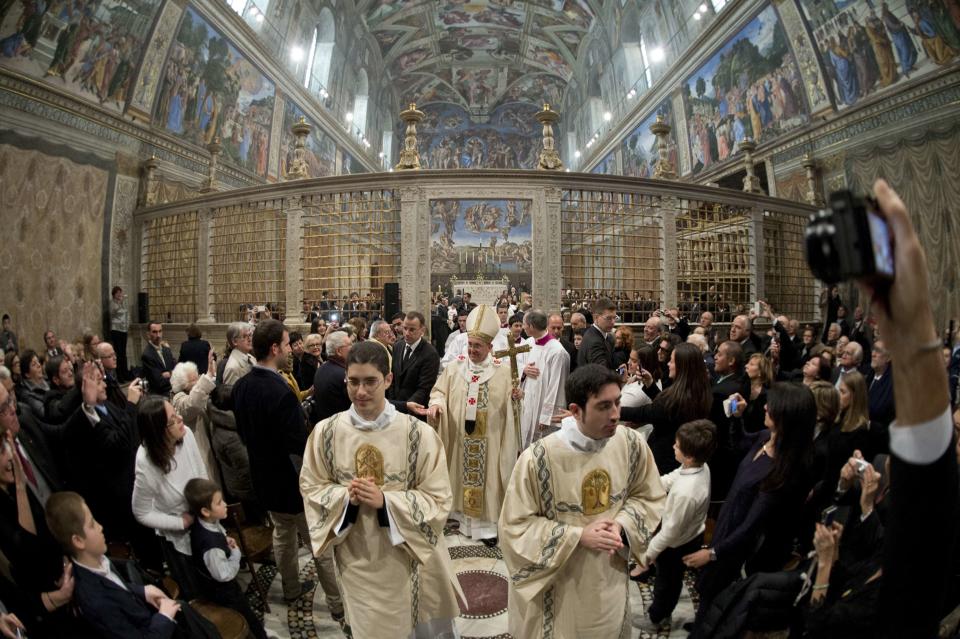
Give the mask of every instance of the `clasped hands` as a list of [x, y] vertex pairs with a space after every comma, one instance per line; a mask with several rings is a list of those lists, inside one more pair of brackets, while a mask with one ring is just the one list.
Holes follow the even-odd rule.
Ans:
[[615, 521], [608, 519], [599, 519], [589, 524], [582, 530], [579, 544], [589, 549], [601, 552], [605, 552], [612, 555], [624, 546], [621, 537], [621, 526]]
[[366, 505], [377, 511], [384, 506], [384, 496], [382, 491], [372, 479], [366, 478], [358, 478], [350, 481], [348, 485], [348, 492], [350, 503], [355, 506]]
[[179, 602], [168, 597], [165, 593], [155, 586], [147, 585], [144, 588], [144, 596], [147, 602], [159, 611], [163, 615], [173, 621], [179, 612], [181, 607]]

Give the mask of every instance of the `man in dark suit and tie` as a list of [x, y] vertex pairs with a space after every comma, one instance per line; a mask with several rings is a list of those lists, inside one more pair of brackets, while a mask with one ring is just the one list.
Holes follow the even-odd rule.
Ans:
[[614, 340], [610, 332], [613, 328], [616, 321], [616, 306], [609, 298], [600, 298], [593, 305], [594, 323], [584, 332], [582, 341], [577, 358], [578, 366], [589, 364], [599, 364], [613, 370], [613, 358]]
[[24, 411], [25, 418], [30, 419], [32, 428], [29, 430], [22, 428], [15, 395], [0, 384], [0, 428], [12, 435], [17, 454], [21, 461], [27, 486], [42, 506], [52, 493], [63, 489], [58, 468], [46, 441], [36, 428], [28, 411]]
[[45, 353], [45, 359], [56, 356], [63, 356], [63, 351], [59, 345], [55, 334], [52, 329], [48, 329], [43, 336], [46, 348]]
[[425, 330], [425, 317], [417, 311], [409, 311], [403, 321], [403, 340], [398, 340], [393, 349], [393, 382], [388, 391], [388, 399], [401, 402], [411, 402], [426, 406], [429, 400], [430, 392], [437, 380], [440, 368], [440, 357], [434, 346], [423, 338]]
[[149, 342], [145, 347], [141, 356], [142, 374], [149, 384], [148, 393], [168, 396], [171, 390], [170, 378], [176, 362], [171, 350], [168, 346], [163, 345], [163, 328], [161, 322], [150, 322], [148, 326], [148, 336]]
[[869, 398], [869, 413], [871, 424], [881, 425], [887, 428], [895, 417], [893, 372], [890, 363], [890, 356], [882, 340], [877, 340], [873, 346], [871, 356], [872, 375], [868, 378], [869, 382], [868, 394]]
[[717, 447], [710, 464], [712, 493], [719, 501], [725, 497], [733, 478], [739, 460], [734, 449], [732, 419], [726, 415], [723, 404], [731, 395], [737, 393], [746, 398], [750, 398], [750, 385], [749, 380], [744, 373], [745, 359], [744, 351], [739, 343], [731, 340], [719, 344], [715, 358], [715, 378], [711, 388], [713, 398], [710, 418], [717, 428]]
[[[280, 321], [270, 319], [259, 323], [253, 333], [252, 349], [258, 363], [234, 385], [232, 396], [237, 429], [247, 449], [254, 489], [260, 503], [267, 509], [274, 524], [273, 543], [285, 601], [293, 602], [314, 587], [312, 582], [301, 583], [299, 579], [298, 546], [297, 536], [310, 540], [299, 484], [299, 468], [309, 434], [298, 398], [278, 371], [279, 363], [287, 358], [291, 352], [288, 332]], [[338, 621], [344, 616], [330, 549], [318, 558], [318, 575], [332, 616]]]

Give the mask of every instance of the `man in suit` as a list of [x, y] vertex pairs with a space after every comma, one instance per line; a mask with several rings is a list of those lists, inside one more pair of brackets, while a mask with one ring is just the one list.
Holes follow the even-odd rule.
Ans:
[[95, 351], [98, 357], [105, 376], [105, 380], [107, 387], [107, 401], [114, 404], [117, 408], [125, 409], [127, 405], [127, 396], [121, 387], [117, 373], [118, 372], [117, 355], [111, 343], [104, 341], [99, 344], [95, 347]]
[[737, 393], [746, 398], [750, 397], [749, 380], [744, 373], [745, 356], [741, 346], [737, 341], [729, 340], [719, 345], [714, 360], [715, 378], [711, 388], [712, 394], [712, 402], [710, 418], [717, 428], [717, 449], [710, 463], [712, 492], [713, 499], [721, 500], [725, 497], [739, 461], [734, 451], [732, 420], [726, 414], [722, 403], [732, 395]]
[[81, 399], [79, 386], [75, 381], [73, 364], [66, 358], [62, 356], [55, 356], [48, 359], [44, 366], [46, 375], [50, 382], [50, 388], [44, 396], [44, 421], [50, 424], [55, 425], [64, 423], [80, 405]]
[[553, 313], [548, 318], [548, 324], [547, 331], [557, 339], [566, 351], [570, 359], [570, 372], [576, 369], [578, 351], [572, 342], [563, 337], [564, 327], [563, 319], [561, 313]]
[[141, 364], [143, 376], [149, 384], [148, 392], [152, 394], [167, 396], [171, 390], [170, 378], [176, 362], [171, 349], [163, 344], [163, 325], [159, 322], [149, 322], [148, 327], [148, 338], [149, 342], [144, 348], [141, 358]]
[[43, 338], [45, 343], [46, 350], [45, 351], [45, 358], [48, 358], [64, 354], [62, 349], [59, 345], [55, 334], [52, 329], [48, 329], [44, 334]]
[[871, 357], [872, 376], [868, 377], [869, 414], [871, 423], [888, 427], [895, 417], [893, 372], [890, 363], [890, 356], [882, 340], [877, 340], [873, 346]]
[[616, 321], [616, 305], [607, 298], [600, 298], [593, 304], [594, 322], [583, 334], [582, 342], [577, 357], [578, 367], [587, 364], [599, 364], [613, 370], [613, 356], [614, 340], [610, 332], [613, 328]]
[[[253, 335], [253, 352], [258, 364], [234, 385], [232, 396], [237, 429], [247, 448], [254, 489], [260, 503], [267, 509], [274, 524], [273, 539], [278, 570], [281, 576], [284, 598], [292, 603], [313, 588], [313, 583], [299, 583], [298, 532], [304, 540], [310, 539], [299, 487], [299, 470], [308, 435], [299, 400], [278, 371], [280, 362], [290, 355], [289, 334], [280, 321], [270, 319], [258, 324]], [[319, 557], [317, 569], [329, 610], [336, 621], [343, 619], [343, 607], [336, 581], [331, 550]]]
[[328, 333], [325, 344], [327, 360], [315, 371], [313, 382], [315, 400], [312, 406], [311, 413], [311, 422], [315, 424], [337, 413], [348, 410], [351, 404], [346, 386], [346, 358], [354, 341], [354, 337], [345, 331], [339, 330]]
[[409, 311], [403, 321], [403, 339], [394, 344], [393, 359], [393, 381], [388, 392], [389, 399], [404, 402], [411, 402], [426, 406], [429, 400], [430, 392], [437, 380], [440, 368], [440, 357], [433, 345], [423, 338], [425, 330], [425, 317], [417, 311]]
[[864, 375], [865, 379], [869, 379], [872, 373], [864, 369], [863, 362], [863, 348], [858, 342], [848, 342], [843, 349], [838, 355], [839, 359], [839, 365], [834, 371], [831, 382], [838, 387], [840, 379], [846, 374], [853, 371], [857, 371]]
[[753, 333], [752, 320], [746, 315], [742, 314], [736, 316], [732, 321], [729, 332], [729, 339], [739, 344], [743, 353], [743, 360], [748, 359], [750, 355], [759, 351], [758, 342], [759, 341]]
[[30, 419], [31, 429], [22, 428], [15, 395], [7, 390], [6, 385], [0, 385], [0, 428], [11, 434], [23, 468], [27, 486], [39, 503], [43, 505], [52, 493], [63, 489], [62, 482], [58, 468], [46, 441], [40, 433], [28, 412], [24, 411], [25, 420]]

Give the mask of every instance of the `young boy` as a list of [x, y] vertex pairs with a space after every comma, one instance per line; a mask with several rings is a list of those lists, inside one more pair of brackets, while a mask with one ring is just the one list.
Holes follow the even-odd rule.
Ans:
[[660, 479], [668, 494], [660, 528], [651, 540], [638, 571], [631, 574], [636, 578], [656, 562], [656, 571], [653, 601], [645, 614], [634, 617], [634, 625], [648, 632], [654, 633], [669, 627], [671, 615], [680, 596], [684, 571], [683, 556], [697, 550], [701, 547], [706, 518], [710, 500], [710, 470], [706, 463], [716, 447], [716, 427], [708, 420], [697, 420], [683, 424], [678, 430], [674, 446], [675, 458], [682, 466]]
[[181, 604], [169, 598], [159, 589], [153, 586], [138, 586], [123, 580], [105, 556], [106, 544], [102, 527], [95, 519], [81, 496], [74, 492], [61, 492], [51, 495], [46, 505], [46, 520], [51, 533], [74, 562], [74, 601], [86, 621], [103, 637], [121, 639], [132, 637], [151, 637], [167, 639], [178, 634], [177, 616], [181, 609]]
[[226, 536], [224, 528], [219, 522], [227, 517], [227, 508], [220, 489], [214, 482], [201, 478], [195, 478], [188, 481], [184, 488], [184, 496], [195, 521], [190, 530], [192, 558], [201, 576], [200, 589], [203, 597], [215, 603], [235, 610], [245, 617], [250, 631], [256, 639], [266, 639], [267, 635], [261, 622], [252, 610], [235, 578], [240, 568], [241, 553], [234, 539]]

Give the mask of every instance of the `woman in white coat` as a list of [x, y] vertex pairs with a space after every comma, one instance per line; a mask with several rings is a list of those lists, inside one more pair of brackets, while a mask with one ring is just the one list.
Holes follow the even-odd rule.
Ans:
[[215, 355], [212, 349], [208, 354], [207, 374], [200, 375], [194, 362], [180, 362], [175, 366], [170, 379], [173, 396], [171, 402], [174, 409], [183, 419], [184, 423], [193, 433], [207, 470], [207, 475], [220, 484], [219, 475], [212, 449], [208, 413], [208, 403], [210, 394], [215, 388]]
[[135, 478], [132, 503], [133, 513], [139, 523], [155, 530], [160, 537], [164, 555], [173, 577], [181, 588], [181, 599], [190, 600], [197, 595], [196, 573], [191, 561], [190, 527], [194, 521], [182, 491], [189, 480], [197, 477], [208, 478], [206, 468], [194, 436], [170, 402], [156, 396], [149, 396], [140, 402], [138, 410], [138, 426], [141, 443], [136, 455]]

